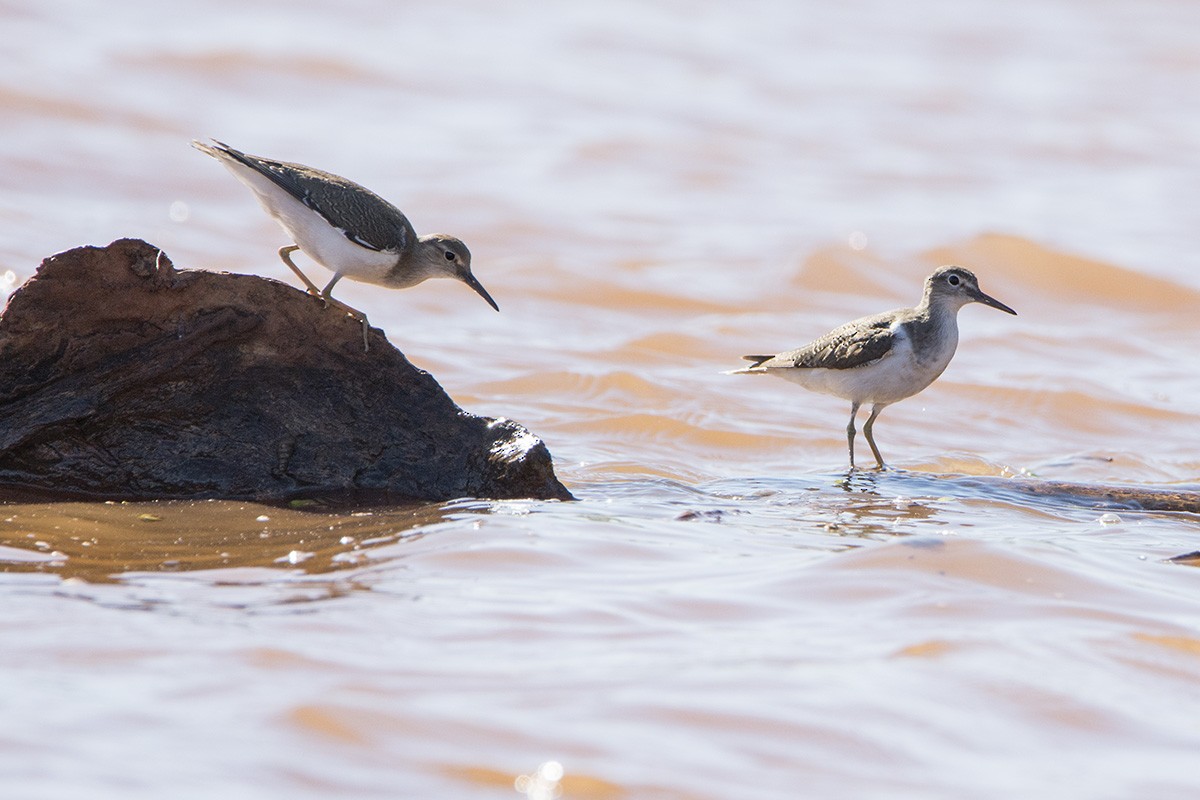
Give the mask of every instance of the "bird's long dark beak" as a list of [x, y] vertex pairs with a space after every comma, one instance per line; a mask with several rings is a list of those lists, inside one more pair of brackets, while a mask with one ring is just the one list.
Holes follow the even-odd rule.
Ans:
[[479, 281], [469, 271], [460, 279], [475, 291], [492, 307], [498, 312], [499, 308], [497, 304]]
[[1017, 315], [1016, 311], [1007, 305], [979, 290], [973, 290], [969, 292], [973, 300], [1013, 315]]

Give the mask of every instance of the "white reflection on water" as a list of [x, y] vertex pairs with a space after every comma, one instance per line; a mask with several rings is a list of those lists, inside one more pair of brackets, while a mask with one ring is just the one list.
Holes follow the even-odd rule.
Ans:
[[517, 778], [514, 783], [516, 790], [525, 794], [529, 800], [551, 800], [561, 796], [562, 790], [559, 784], [564, 774], [564, 769], [558, 761], [549, 761], [541, 764], [533, 775], [522, 775]]

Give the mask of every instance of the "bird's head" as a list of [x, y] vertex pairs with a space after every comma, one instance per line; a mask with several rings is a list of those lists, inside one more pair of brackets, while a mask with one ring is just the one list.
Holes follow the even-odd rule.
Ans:
[[979, 287], [977, 277], [969, 270], [960, 266], [946, 266], [938, 269], [927, 278], [925, 285], [925, 304], [930, 305], [940, 305], [947, 306], [955, 310], [971, 302], [978, 302], [1016, 316], [1016, 311], [982, 291]]
[[498, 312], [498, 305], [471, 272], [471, 254], [466, 245], [458, 238], [444, 234], [432, 234], [421, 238], [420, 259], [422, 271], [430, 278], [452, 278], [463, 282], [475, 291]]

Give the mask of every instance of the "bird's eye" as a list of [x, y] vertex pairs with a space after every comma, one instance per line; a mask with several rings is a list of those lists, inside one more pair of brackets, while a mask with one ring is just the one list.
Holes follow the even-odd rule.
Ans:
[[950, 274], [947, 278], [948, 283], [953, 286], [957, 286], [960, 284], [960, 280], [959, 276], [955, 274]]
[[445, 258], [449, 261], [455, 261], [456, 257], [453, 251], [448, 250], [444, 252]]

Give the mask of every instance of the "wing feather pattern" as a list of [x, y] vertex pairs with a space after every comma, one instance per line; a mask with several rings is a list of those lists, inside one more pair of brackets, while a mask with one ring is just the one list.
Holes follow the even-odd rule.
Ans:
[[353, 241], [372, 250], [398, 253], [416, 239], [415, 231], [403, 212], [384, 199], [348, 179], [303, 165], [250, 155], [217, 141], [218, 148], [232, 158], [262, 174], [305, 205], [319, 214]]
[[896, 335], [891, 325], [896, 321], [895, 313], [885, 313], [847, 323], [803, 347], [772, 356], [743, 356], [747, 360], [753, 362], [750, 369], [789, 369], [802, 368], [851, 369], [867, 365], [887, 355], [895, 345]]

